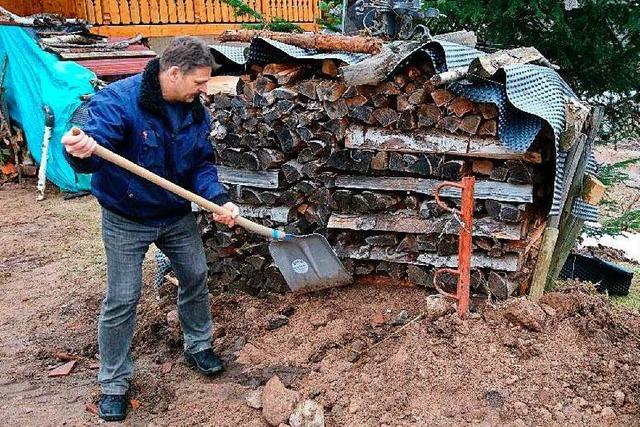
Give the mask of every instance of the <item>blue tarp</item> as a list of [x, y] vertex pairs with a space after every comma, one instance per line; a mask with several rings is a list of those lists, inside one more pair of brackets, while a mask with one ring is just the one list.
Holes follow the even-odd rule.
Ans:
[[60, 141], [63, 134], [68, 129], [71, 116], [81, 102], [80, 96], [93, 93], [94, 89], [90, 81], [95, 78], [95, 74], [74, 62], [60, 61], [55, 55], [42, 51], [29, 31], [19, 27], [9, 26], [0, 26], [0, 63], [8, 56], [8, 64], [3, 85], [11, 119], [23, 129], [29, 150], [36, 162], [40, 162], [42, 152], [41, 147], [45, 122], [44, 105], [48, 105], [54, 113], [55, 123], [49, 145], [47, 167], [47, 178], [63, 190], [72, 192], [90, 189], [90, 175], [76, 174], [65, 160]]

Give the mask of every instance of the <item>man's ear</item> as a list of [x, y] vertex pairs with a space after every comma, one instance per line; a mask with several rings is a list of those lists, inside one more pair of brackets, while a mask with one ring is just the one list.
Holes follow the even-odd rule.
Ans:
[[170, 80], [174, 82], [177, 81], [182, 73], [180, 67], [176, 66], [171, 66], [167, 71], [168, 77], [169, 75]]

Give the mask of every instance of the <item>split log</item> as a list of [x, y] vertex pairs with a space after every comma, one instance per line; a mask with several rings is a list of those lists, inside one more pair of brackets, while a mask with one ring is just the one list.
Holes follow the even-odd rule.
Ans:
[[219, 182], [229, 184], [239, 184], [268, 189], [275, 189], [279, 188], [278, 171], [249, 171], [231, 168], [224, 166], [218, 166], [217, 169]]
[[505, 300], [511, 296], [517, 288], [517, 284], [509, 280], [504, 274], [500, 274], [494, 271], [489, 272], [488, 285], [489, 290], [493, 296], [500, 300]]
[[259, 160], [262, 169], [269, 169], [274, 168], [284, 163], [286, 159], [285, 155], [281, 151], [267, 148], [259, 148], [257, 151], [257, 156]]
[[330, 77], [334, 78], [338, 76], [338, 68], [335, 61], [331, 59], [327, 59], [322, 62], [321, 72], [326, 75]]
[[206, 85], [206, 95], [209, 96], [220, 94], [236, 95], [242, 92], [240, 78], [235, 76], [214, 76], [209, 79]]
[[269, 219], [277, 223], [285, 224], [289, 222], [291, 208], [286, 206], [274, 207], [253, 206], [245, 205], [238, 205], [240, 211], [240, 215], [244, 217], [251, 218]]
[[[333, 213], [329, 219], [328, 228], [367, 231], [383, 231], [401, 233], [424, 234], [457, 234], [461, 226], [450, 213], [438, 218], [426, 220], [421, 218], [413, 213], [403, 212], [398, 212], [391, 214], [372, 214], [366, 215]], [[480, 237], [491, 237], [506, 240], [519, 240], [523, 237], [520, 226], [509, 224], [505, 224], [488, 217], [474, 219], [473, 235]], [[334, 198], [339, 207], [344, 203], [351, 202], [342, 198]], [[343, 192], [340, 197], [346, 196]]]
[[341, 98], [341, 97], [347, 89], [347, 87], [343, 82], [325, 80], [320, 82], [319, 83], [316, 88], [317, 94], [317, 100], [323, 101], [334, 102]]
[[585, 202], [590, 204], [595, 205], [599, 204], [603, 197], [606, 191], [606, 186], [599, 180], [595, 177], [589, 174], [585, 174], [583, 182], [583, 186], [582, 197]]
[[379, 53], [356, 64], [350, 65], [342, 68], [343, 79], [347, 85], [352, 86], [375, 84], [385, 80], [388, 75], [418, 48], [423, 44], [416, 42], [396, 41], [383, 45]]
[[330, 156], [326, 163], [327, 167], [343, 171], [349, 171], [361, 173], [367, 173], [369, 170], [373, 156], [373, 153], [368, 151], [344, 150], [338, 150], [330, 155]]
[[[338, 257], [366, 260], [382, 261], [427, 266], [438, 268], [456, 268], [458, 265], [458, 259], [457, 255], [445, 256], [429, 253], [415, 254], [408, 253], [390, 252], [383, 248], [365, 246], [361, 247], [334, 248]], [[495, 258], [479, 253], [473, 253], [471, 259], [471, 268], [486, 268], [510, 272], [517, 271], [519, 266], [519, 258], [515, 255], [506, 255], [501, 258]]]
[[249, 30], [228, 30], [219, 35], [217, 39], [221, 42], [233, 41], [250, 42], [257, 37], [261, 37], [308, 49], [333, 52], [337, 51], [359, 53], [366, 53], [374, 55], [381, 51], [383, 44], [382, 38], [369, 37], [332, 35], [308, 33], [298, 34], [276, 32], [260, 30], [259, 31]]
[[[393, 177], [369, 177], [347, 176], [339, 176], [336, 180], [336, 186], [342, 188], [363, 189], [389, 191], [409, 191], [421, 194], [433, 195], [434, 188], [443, 181], [429, 179]], [[474, 196], [477, 200], [482, 199], [491, 199], [510, 202], [529, 203], [533, 202], [533, 189], [531, 185], [517, 185], [505, 183], [480, 180], [476, 182]], [[440, 192], [443, 197], [460, 198], [460, 189], [447, 187]]]

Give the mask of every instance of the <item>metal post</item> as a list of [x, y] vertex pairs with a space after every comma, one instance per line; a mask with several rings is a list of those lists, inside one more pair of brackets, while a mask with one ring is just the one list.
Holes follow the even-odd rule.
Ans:
[[[449, 268], [439, 269], [434, 272], [434, 286], [440, 293], [448, 297], [455, 299], [457, 303], [457, 312], [460, 318], [464, 318], [468, 315], [469, 309], [470, 287], [470, 274], [472, 247], [472, 241], [475, 177], [464, 177], [461, 183], [445, 182], [436, 187], [435, 192], [436, 201], [440, 207], [457, 215], [460, 215], [461, 227], [459, 233], [458, 268], [454, 269]], [[453, 187], [461, 189], [461, 200], [462, 202], [460, 210], [450, 208], [440, 200], [440, 190], [445, 187]], [[438, 283], [439, 275], [446, 272], [458, 275], [458, 280], [456, 293], [452, 294], [444, 291]]]

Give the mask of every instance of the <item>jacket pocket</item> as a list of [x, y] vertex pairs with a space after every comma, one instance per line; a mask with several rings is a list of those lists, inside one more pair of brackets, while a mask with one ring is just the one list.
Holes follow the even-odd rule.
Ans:
[[149, 129], [142, 131], [142, 143], [138, 155], [138, 164], [143, 167], [153, 172], [163, 176], [165, 175], [164, 166], [165, 161], [164, 160], [165, 156], [164, 149], [161, 138], [155, 130]]

